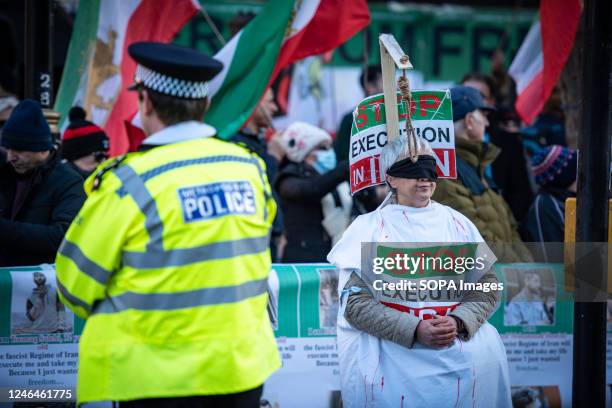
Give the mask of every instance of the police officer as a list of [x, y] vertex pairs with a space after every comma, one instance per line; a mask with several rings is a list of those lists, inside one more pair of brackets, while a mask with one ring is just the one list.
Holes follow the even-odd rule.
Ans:
[[270, 269], [269, 232], [276, 209], [261, 160], [242, 147], [214, 138], [215, 128], [200, 122], [208, 106], [208, 81], [221, 71], [222, 63], [195, 51], [174, 45], [150, 43], [131, 44], [127, 52], [137, 63], [135, 83], [129, 88], [137, 91], [139, 112], [147, 136], [140, 151], [103, 164], [97, 174], [86, 181], [89, 197], [67, 234], [57, 257], [57, 277], [61, 298], [78, 316], [87, 319], [80, 342], [77, 398], [79, 402], [115, 400], [122, 406], [197, 406], [258, 407], [264, 381], [281, 365], [266, 310], [266, 281]]

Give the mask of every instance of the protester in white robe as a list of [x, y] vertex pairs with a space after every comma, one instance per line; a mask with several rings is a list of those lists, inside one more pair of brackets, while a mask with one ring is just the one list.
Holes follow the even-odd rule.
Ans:
[[[406, 161], [409, 151], [406, 138], [396, 138], [385, 147], [381, 158], [391, 193], [376, 211], [357, 217], [328, 256], [328, 260], [340, 269], [339, 293], [340, 307], [337, 322], [337, 339], [339, 352], [342, 400], [345, 407], [512, 407], [505, 348], [498, 333], [486, 320], [494, 310], [500, 292], [465, 291], [456, 302], [420, 302], [415, 299], [394, 300], [393, 305], [381, 302], [381, 294], [374, 290], [362, 270], [362, 251], [362, 242], [389, 243], [478, 243], [477, 255], [488, 257], [482, 270], [465, 272], [465, 279], [474, 282], [493, 284], [499, 282], [490, 269], [495, 260], [475, 226], [466, 217], [450, 208], [430, 200], [435, 188], [435, 161], [431, 171], [433, 152], [425, 141], [417, 139], [418, 162], [412, 165]], [[391, 166], [397, 162], [400, 168], [412, 170], [393, 174], [419, 174], [413, 178], [390, 176]]]

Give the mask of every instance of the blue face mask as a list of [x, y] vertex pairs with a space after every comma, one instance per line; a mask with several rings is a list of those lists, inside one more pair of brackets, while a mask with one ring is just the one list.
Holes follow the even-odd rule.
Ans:
[[312, 165], [317, 172], [321, 174], [324, 174], [332, 170], [336, 167], [337, 163], [335, 152], [332, 148], [327, 150], [318, 150], [314, 152], [316, 159]]

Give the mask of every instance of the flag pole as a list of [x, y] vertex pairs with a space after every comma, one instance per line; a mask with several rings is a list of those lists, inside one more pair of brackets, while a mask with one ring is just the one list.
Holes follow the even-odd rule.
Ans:
[[201, 3], [200, 8], [200, 12], [211, 29], [219, 42], [220, 42], [222, 46], [226, 46], [226, 42], [224, 38], [220, 32], [218, 28], [210, 16], [207, 12], [204, 6]]

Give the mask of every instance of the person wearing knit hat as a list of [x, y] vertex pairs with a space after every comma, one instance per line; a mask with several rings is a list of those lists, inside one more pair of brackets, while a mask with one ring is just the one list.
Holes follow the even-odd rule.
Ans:
[[[289, 126], [283, 134], [282, 140], [288, 159], [296, 163], [299, 163], [305, 160], [307, 156], [312, 152], [315, 157], [319, 155], [318, 151], [329, 151], [329, 147], [332, 142], [331, 136], [324, 130], [304, 122], [295, 122]], [[331, 152], [327, 155], [331, 157]]]
[[2, 130], [0, 145], [6, 149], [6, 161], [0, 164], [0, 266], [35, 265], [54, 262], [56, 253], [66, 231], [85, 199], [82, 178], [64, 164], [60, 163], [58, 154], [52, 142], [52, 134], [38, 102], [27, 98], [15, 107]]
[[282, 141], [286, 154], [286, 159], [282, 164], [275, 182], [284, 216], [284, 225], [287, 242], [282, 257], [282, 262], [323, 262], [333, 243], [337, 240], [348, 225], [352, 203], [348, 184], [349, 168], [347, 160], [337, 163], [330, 135], [324, 130], [304, 122], [295, 122], [286, 129], [282, 136]]
[[18, 104], [11, 113], [11, 115], [2, 129], [2, 135], [1, 144], [4, 149], [16, 151], [42, 153], [36, 157], [44, 159], [49, 155], [47, 153], [53, 149], [52, 136], [51, 131], [45, 119], [41, 108], [37, 101], [26, 99]]
[[[576, 151], [559, 145], [550, 145], [536, 153], [531, 159], [532, 163], [531, 167], [540, 190], [535, 199], [527, 215], [524, 225], [525, 232], [529, 240], [536, 242], [564, 242], [564, 228], [565, 200], [570, 197], [575, 197], [577, 189], [577, 163], [578, 155]], [[541, 246], [542, 253], [549, 259], [553, 256], [546, 251], [547, 247]]]
[[[537, 152], [532, 158], [532, 169], [537, 184], [543, 188], [550, 188], [569, 189], [571, 185], [576, 182], [577, 172], [577, 154], [574, 150], [558, 145], [551, 145]], [[573, 189], [575, 192], [575, 185]]]
[[69, 111], [69, 119], [70, 123], [63, 134], [61, 147], [62, 157], [66, 161], [73, 167], [73, 169], [86, 178], [96, 169], [98, 165], [108, 157], [109, 141], [108, 137], [102, 129], [93, 123], [86, 120], [86, 113], [81, 107], [75, 106]]

